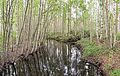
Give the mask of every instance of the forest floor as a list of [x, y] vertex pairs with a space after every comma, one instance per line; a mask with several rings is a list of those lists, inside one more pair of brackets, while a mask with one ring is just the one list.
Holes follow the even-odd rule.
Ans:
[[[87, 35], [86, 38], [81, 39], [79, 34], [75, 35], [69, 34], [71, 35], [59, 34], [58, 33], [56, 34], [48, 35], [48, 39], [50, 39], [58, 41], [68, 43], [66, 42], [71, 42], [78, 45], [83, 49], [82, 52], [83, 55], [82, 58], [87, 60], [93, 63], [95, 63], [99, 62], [102, 66], [99, 67], [103, 70], [104, 70], [107, 75], [108, 76], [120, 76], [120, 48], [118, 47], [113, 48], [109, 48], [109, 42], [105, 40], [101, 41], [98, 42], [96, 38], [93, 38], [93, 41], [91, 42], [88, 37]], [[117, 46], [120, 45], [120, 44], [117, 44]]]

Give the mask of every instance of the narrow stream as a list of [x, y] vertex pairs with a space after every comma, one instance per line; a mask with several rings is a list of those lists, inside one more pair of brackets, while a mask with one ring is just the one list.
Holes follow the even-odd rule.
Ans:
[[103, 75], [102, 75], [102, 71], [95, 65], [91, 63], [81, 59], [81, 50], [79, 49], [74, 45], [66, 44], [54, 41], [47, 41], [42, 47], [35, 52], [31, 54], [26, 58], [25, 59], [23, 55], [17, 62], [11, 63], [7, 63], [2, 71], [1, 70], [0, 76], [105, 76]]

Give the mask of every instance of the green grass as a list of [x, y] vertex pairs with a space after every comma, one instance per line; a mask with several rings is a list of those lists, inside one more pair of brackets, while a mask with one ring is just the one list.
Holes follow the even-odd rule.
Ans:
[[118, 70], [113, 70], [110, 75], [111, 76], [120, 76], [120, 69], [116, 69]]
[[83, 53], [83, 57], [95, 56], [100, 54], [101, 53], [103, 48], [101, 46], [97, 46], [94, 42], [89, 42], [91, 41], [87, 38], [83, 39], [82, 39], [77, 42], [77, 43], [82, 45], [84, 49]]

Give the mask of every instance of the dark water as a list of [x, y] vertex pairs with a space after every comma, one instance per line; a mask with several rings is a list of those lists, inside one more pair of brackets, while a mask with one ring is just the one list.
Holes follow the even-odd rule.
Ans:
[[48, 41], [38, 49], [37, 50], [37, 51], [31, 54], [26, 57], [22, 56], [20, 58], [17, 62], [11, 63], [6, 63], [5, 67], [2, 70], [0, 74], [0, 76], [103, 76], [102, 73], [102, 71], [95, 65], [86, 61], [81, 59], [81, 50], [76, 47], [76, 46], [68, 44], [61, 43], [54, 41]]

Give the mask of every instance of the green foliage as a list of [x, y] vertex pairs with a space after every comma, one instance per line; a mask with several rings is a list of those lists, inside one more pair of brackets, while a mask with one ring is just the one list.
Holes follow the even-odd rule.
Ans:
[[111, 76], [120, 76], [120, 69], [118, 70], [113, 70], [110, 75]]
[[115, 1], [116, 3], [120, 3], [120, 0], [112, 0]]
[[0, 10], [2, 7], [2, 1], [0, 1]]
[[16, 32], [14, 31], [13, 30], [12, 35], [12, 36], [15, 41], [16, 37]]
[[117, 40], [120, 40], [120, 32], [118, 33], [117, 34]]
[[89, 12], [88, 14], [88, 10], [85, 10], [83, 13], [83, 19], [86, 19], [90, 17]]
[[84, 49], [83, 53], [83, 57], [86, 57], [98, 55], [102, 50], [102, 47], [101, 46], [97, 46], [94, 42], [89, 42], [91, 41], [87, 38], [83, 39], [82, 39], [76, 43], [80, 43], [83, 47]]

